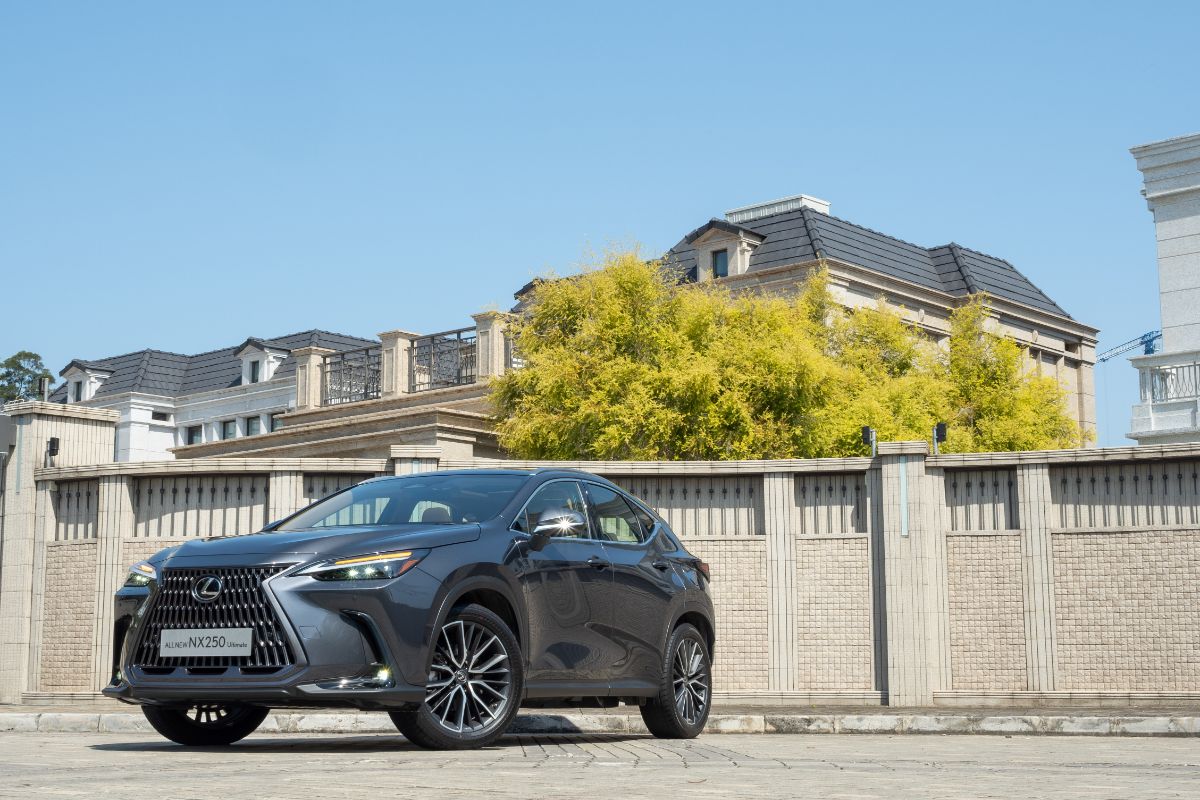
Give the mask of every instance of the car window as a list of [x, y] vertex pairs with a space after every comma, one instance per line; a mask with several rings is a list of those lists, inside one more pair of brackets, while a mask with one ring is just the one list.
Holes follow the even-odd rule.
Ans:
[[643, 538], [648, 538], [654, 529], [657, 522], [652, 515], [636, 503], [629, 503], [642, 526], [643, 534]]
[[608, 541], [628, 543], [636, 543], [642, 541], [643, 535], [639, 521], [630, 506], [620, 494], [597, 484], [589, 484], [588, 491], [592, 504], [593, 512], [600, 538]]
[[[587, 519], [587, 510], [579, 484], [574, 481], [554, 481], [539, 488], [528, 502], [513, 524], [513, 528], [527, 533], [531, 533], [543, 515], [548, 512], [563, 511], [575, 511]], [[576, 534], [570, 534], [553, 538], [588, 538], [587, 531]]]

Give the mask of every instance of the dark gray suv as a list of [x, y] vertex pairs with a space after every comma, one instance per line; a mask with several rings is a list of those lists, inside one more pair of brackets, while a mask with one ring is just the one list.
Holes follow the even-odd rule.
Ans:
[[105, 694], [140, 705], [151, 724], [168, 739], [187, 745], [231, 744], [255, 730], [272, 707], [349, 707], [388, 711], [401, 733], [424, 748], [483, 747], [503, 734], [522, 705], [542, 707], [639, 705], [646, 724], [657, 737], [693, 737], [702, 730], [710, 710], [714, 626], [707, 565], [687, 552], [663, 520], [614, 484], [591, 474], [566, 470], [484, 470], [431, 473], [371, 480], [339, 492], [255, 534], [190, 541], [133, 566], [116, 600], [119, 663]]

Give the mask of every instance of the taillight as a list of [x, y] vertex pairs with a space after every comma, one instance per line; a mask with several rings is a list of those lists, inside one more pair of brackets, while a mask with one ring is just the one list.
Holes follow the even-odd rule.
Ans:
[[695, 565], [696, 569], [704, 576], [706, 580], [711, 581], [710, 566], [704, 561], [696, 558]]

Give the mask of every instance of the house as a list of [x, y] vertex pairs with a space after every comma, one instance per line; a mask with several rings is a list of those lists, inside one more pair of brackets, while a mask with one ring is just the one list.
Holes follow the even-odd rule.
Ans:
[[278, 429], [280, 416], [296, 407], [297, 386], [295, 354], [305, 348], [318, 348], [346, 357], [378, 342], [319, 330], [312, 330], [269, 339], [249, 338], [239, 345], [194, 355], [185, 355], [150, 349], [96, 360], [72, 360], [59, 374], [65, 380], [50, 396], [53, 401], [119, 411], [115, 461], [136, 461], [170, 459], [175, 448], [260, 435]]
[[1027, 348], [1030, 370], [1055, 377], [1068, 393], [1069, 412], [1085, 431], [1095, 431], [1094, 370], [1098, 329], [1079, 322], [1007, 261], [954, 243], [931, 247], [914, 244], [833, 216], [828, 202], [804, 194], [735, 209], [690, 231], [665, 257], [687, 281], [716, 281], [737, 292], [793, 293], [814, 269], [827, 268], [834, 297], [848, 307], [875, 305], [881, 296], [911, 322], [941, 342], [949, 336], [949, 312], [975, 294], [986, 293], [997, 332], [1008, 335]]

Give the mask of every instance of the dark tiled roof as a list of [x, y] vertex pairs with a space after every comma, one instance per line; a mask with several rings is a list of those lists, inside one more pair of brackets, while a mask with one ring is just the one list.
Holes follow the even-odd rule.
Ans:
[[[834, 259], [865, 268], [921, 286], [959, 296], [983, 292], [1064, 317], [1071, 317], [1007, 261], [952, 244], [931, 248], [919, 246], [808, 208], [802, 208], [737, 223], [736, 227], [745, 229], [766, 237], [750, 256], [749, 272], [826, 258]], [[696, 253], [691, 243], [709, 227], [726, 228], [728, 222], [715, 227], [711, 222], [684, 237], [667, 256], [682, 271], [695, 277]]]
[[[314, 346], [343, 351], [378, 345], [378, 341], [317, 330], [312, 330], [269, 339], [252, 338], [235, 346], [190, 356], [149, 349], [98, 360], [74, 360], [67, 366], [78, 365], [112, 373], [98, 388], [96, 398], [131, 392], [163, 396], [176, 396], [237, 386], [241, 379], [241, 361], [236, 354], [249, 342], [270, 348], [288, 351]], [[295, 362], [287, 357], [278, 368], [272, 379], [289, 377], [295, 374]], [[64, 383], [51, 394], [51, 401], [66, 401], [66, 387]]]

